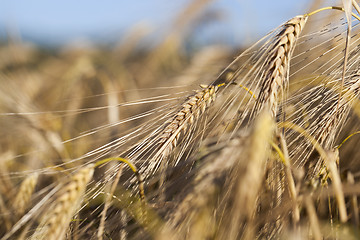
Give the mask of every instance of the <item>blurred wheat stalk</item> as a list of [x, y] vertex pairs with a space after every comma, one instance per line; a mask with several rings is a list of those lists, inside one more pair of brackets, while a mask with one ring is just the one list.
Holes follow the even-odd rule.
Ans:
[[[278, 239], [358, 239], [360, 226], [358, 197], [360, 193], [359, 134], [360, 101], [359, 38], [359, 7], [355, 1], [343, 1], [343, 7], [329, 7], [290, 19], [243, 52], [228, 64], [234, 53], [218, 47], [210, 47], [194, 55], [190, 62], [181, 53], [182, 42], [195, 20], [208, 18], [202, 11], [210, 1], [198, 0], [189, 4], [174, 22], [174, 30], [155, 48], [141, 52], [137, 51], [136, 45], [148, 31], [142, 27], [136, 28], [113, 52], [96, 50], [65, 50], [56, 56], [46, 55], [31, 47], [12, 45], [2, 47], [0, 51], [14, 57], [0, 61], [0, 106], [1, 112], [0, 167], [0, 239], [6, 239]], [[199, 90], [193, 88], [201, 83]]]

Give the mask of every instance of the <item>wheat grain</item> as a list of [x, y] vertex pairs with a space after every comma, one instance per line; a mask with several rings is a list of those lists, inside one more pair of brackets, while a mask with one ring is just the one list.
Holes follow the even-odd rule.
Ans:
[[273, 116], [276, 116], [277, 112], [278, 95], [280, 91], [284, 92], [284, 91], [288, 85], [288, 74], [291, 56], [293, 52], [297, 40], [307, 20], [307, 16], [298, 16], [293, 18], [284, 24], [282, 31], [278, 35], [278, 39], [274, 49], [271, 56], [267, 61], [266, 66], [268, 66], [265, 72], [265, 78], [260, 91], [259, 96], [259, 104], [267, 104], [272, 113]]
[[60, 191], [58, 196], [48, 210], [44, 213], [44, 217], [35, 232], [30, 239], [41, 239], [58, 240], [63, 239], [67, 230], [72, 217], [77, 211], [83, 195], [85, 191], [87, 183], [91, 180], [94, 170], [93, 165], [89, 165], [79, 170], [71, 179]]

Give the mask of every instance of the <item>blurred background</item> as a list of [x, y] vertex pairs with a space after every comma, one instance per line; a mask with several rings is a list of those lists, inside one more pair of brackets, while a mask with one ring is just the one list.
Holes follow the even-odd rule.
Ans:
[[[10, 38], [48, 47], [56, 47], [66, 45], [77, 45], [96, 44], [105, 45], [117, 43], [125, 34], [135, 28], [143, 30], [147, 40], [155, 43], [177, 24], [181, 32], [187, 36], [187, 43], [193, 46], [216, 44], [224, 44], [238, 47], [247, 45], [293, 16], [307, 12], [311, 5], [322, 1], [300, 0], [296, 1], [280, 0], [273, 1], [263, 0], [212, 0], [195, 1], [187, 0], [179, 0], [175, 1], [157, 0], [118, 1], [112, 0], [105, 1], [87, 0], [69, 1], [71, 0], [55, 1], [38, 0], [32, 1], [9, 1], [1, 0], [0, 17], [0, 38], [3, 42]], [[182, 11], [193, 2], [199, 6], [189, 11], [199, 11], [198, 13]], [[192, 21], [192, 28], [181, 29], [180, 25], [186, 25], [178, 21]], [[184, 15], [185, 19], [179, 18], [179, 13]]]

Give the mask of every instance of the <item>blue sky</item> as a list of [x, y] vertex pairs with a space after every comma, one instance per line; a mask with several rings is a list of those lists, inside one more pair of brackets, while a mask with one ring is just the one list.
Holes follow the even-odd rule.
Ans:
[[[0, 0], [0, 36], [4, 37], [8, 29], [25, 39], [45, 43], [58, 43], [62, 44], [80, 39], [88, 39], [96, 41], [120, 39], [123, 33], [129, 30], [140, 22], [145, 23], [155, 32], [161, 32], [171, 26], [171, 21], [189, 0], [177, 0], [173, 1], [165, 0], [78, 0], [74, 1], [66, 0], [59, 1], [37, 0]], [[231, 43], [243, 41], [252, 41], [293, 16], [304, 13], [309, 6], [310, 0], [299, 0], [295, 1], [287, 0], [217, 0], [210, 3], [208, 9], [222, 12], [222, 22], [213, 23], [199, 30], [204, 42], [214, 41], [221, 36], [227, 37]]]

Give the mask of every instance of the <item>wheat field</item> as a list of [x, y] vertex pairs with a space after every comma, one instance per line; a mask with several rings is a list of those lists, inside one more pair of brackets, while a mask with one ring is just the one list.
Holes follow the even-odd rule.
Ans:
[[183, 50], [187, 36], [177, 29], [189, 29], [196, 24], [192, 21], [210, 1], [195, 0], [189, 3], [174, 19], [174, 29], [158, 45], [143, 49], [137, 47], [146, 34], [146, 29], [134, 28], [117, 46], [110, 48], [62, 48], [51, 51], [10, 40], [0, 45], [0, 73], [0, 239], [237, 239], [360, 239], [359, 198], [360, 192], [360, 131], [360, 9], [356, 1], [344, 1], [321, 7], [316, 0], [308, 12], [292, 18], [275, 28], [252, 45], [242, 49], [213, 45], [189, 53]]

